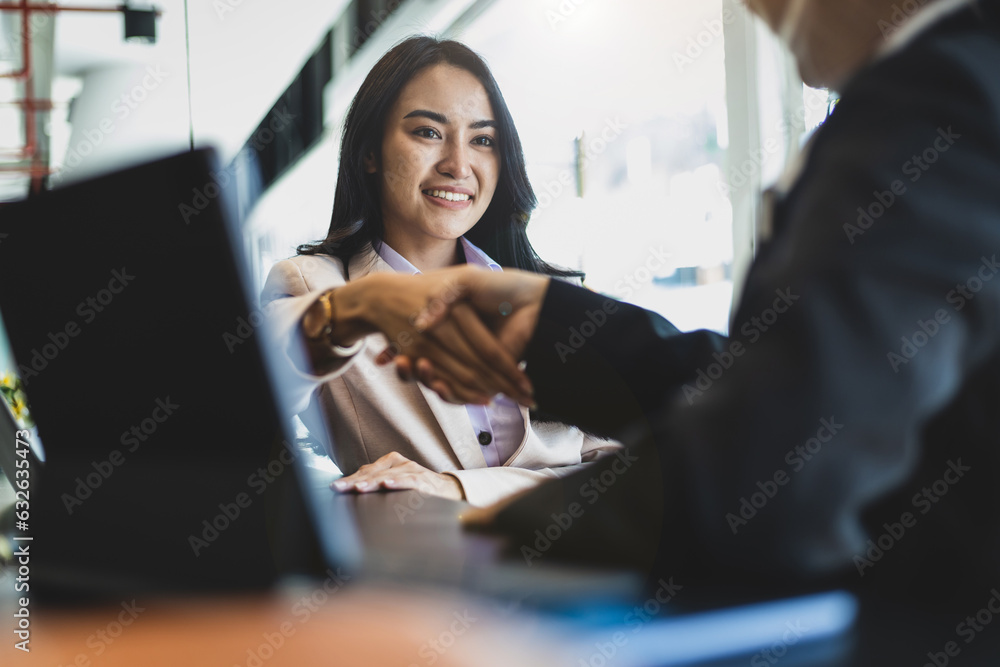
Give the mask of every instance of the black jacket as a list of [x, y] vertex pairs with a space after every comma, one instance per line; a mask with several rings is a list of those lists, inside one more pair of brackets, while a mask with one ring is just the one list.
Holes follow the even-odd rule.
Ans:
[[[683, 334], [655, 314], [553, 280], [526, 357], [542, 411], [603, 434], [627, 439], [639, 463], [611, 462], [546, 485], [504, 512], [498, 521], [524, 555], [623, 560], [673, 574], [695, 566], [806, 580], [838, 574], [863, 585], [881, 581], [904, 587], [931, 573], [938, 577], [1000, 575], [1000, 207], [1000, 26], [996, 1], [987, 0], [944, 19], [898, 52], [865, 68], [844, 88], [839, 106], [817, 133], [801, 178], [775, 209], [773, 236], [757, 255], [735, 313], [729, 339], [706, 332]], [[573, 502], [580, 504], [573, 527], [549, 530], [558, 540], [537, 539]]]

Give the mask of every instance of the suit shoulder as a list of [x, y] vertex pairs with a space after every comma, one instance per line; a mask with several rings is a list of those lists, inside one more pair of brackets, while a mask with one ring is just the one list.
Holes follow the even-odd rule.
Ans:
[[328, 255], [299, 255], [276, 263], [269, 272], [261, 295], [262, 303], [289, 296], [295, 296], [322, 289], [336, 287], [345, 283], [343, 262], [339, 259]]
[[951, 113], [995, 111], [1000, 107], [1000, 77], [996, 76], [995, 63], [1000, 62], [1000, 34], [974, 21], [953, 20], [915, 39], [912, 43], [866, 68], [849, 84], [843, 95], [881, 100], [887, 111], [898, 112], [902, 109], [913, 111], [948, 108]]

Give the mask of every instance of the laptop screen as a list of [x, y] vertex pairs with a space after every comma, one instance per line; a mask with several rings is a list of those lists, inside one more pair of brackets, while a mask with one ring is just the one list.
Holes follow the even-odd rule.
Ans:
[[268, 379], [259, 332], [253, 330], [240, 346], [227, 345], [227, 338], [250, 316], [255, 299], [247, 293], [237, 227], [224, 190], [213, 182], [218, 169], [213, 152], [199, 150], [77, 184], [5, 207], [0, 223], [0, 284], [17, 286], [0, 291], [0, 310], [48, 459], [41, 489], [32, 489], [32, 515], [39, 547], [32, 573], [47, 582], [87, 583], [108, 590], [161, 588], [169, 590], [263, 586], [272, 582], [283, 523], [274, 513], [274, 499], [286, 495], [295, 475], [272, 475], [286, 436]]

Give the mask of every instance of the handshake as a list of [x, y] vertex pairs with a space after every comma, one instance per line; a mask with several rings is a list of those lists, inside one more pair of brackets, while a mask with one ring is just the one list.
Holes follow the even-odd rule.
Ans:
[[532, 385], [519, 361], [534, 332], [550, 279], [546, 276], [510, 269], [500, 273], [468, 265], [464, 265], [415, 276], [385, 273], [372, 275], [336, 290], [337, 321], [347, 323], [347, 329], [355, 333], [344, 342], [365, 334], [381, 331], [391, 343], [378, 355], [378, 364], [394, 363], [398, 373], [403, 380], [419, 380], [449, 402], [459, 404], [488, 404], [494, 395], [501, 393], [529, 408], [534, 405]]

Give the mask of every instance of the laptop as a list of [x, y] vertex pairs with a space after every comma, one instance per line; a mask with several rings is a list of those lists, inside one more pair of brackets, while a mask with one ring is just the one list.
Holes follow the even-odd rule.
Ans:
[[[209, 187], [218, 168], [214, 152], [202, 149], [70, 186], [6, 208], [0, 223], [0, 283], [19, 287], [0, 291], [0, 309], [46, 452], [46, 475], [32, 491], [30, 532], [39, 548], [33, 559], [33, 579], [52, 600], [98, 592], [104, 597], [165, 592], [262, 589], [273, 585], [281, 573], [340, 571], [396, 581], [455, 586], [475, 594], [520, 601], [540, 598], [551, 622], [565, 625], [588, 657], [597, 638], [631, 630], [618, 612], [634, 605], [635, 579], [618, 573], [576, 571], [565, 567], [528, 567], [494, 561], [492, 544], [462, 537], [434, 511], [400, 522], [382, 507], [383, 524], [367, 523], [365, 536], [353, 522], [358, 498], [334, 495], [329, 488], [331, 473], [309, 462], [282, 399], [280, 372], [266, 329], [249, 323], [261, 322], [242, 252], [241, 237], [226, 188]], [[654, 615], [627, 649], [614, 648], [622, 664], [649, 664], [669, 658], [692, 660], [765, 646], [786, 636], [788, 618], [808, 618], [811, 640], [838, 635], [852, 624], [854, 600], [841, 592], [809, 597], [684, 616]], [[412, 497], [401, 493], [365, 498], [364, 507], [411, 506]], [[443, 500], [420, 497], [418, 503], [431, 507]], [[733, 632], [755, 618], [752, 632]], [[726, 642], [705, 640], [725, 634]]]
[[[242, 590], [271, 586], [281, 569], [308, 569], [319, 556], [288, 452], [294, 436], [273, 395], [264, 358], [264, 332], [246, 331], [240, 323], [260, 321], [242, 254], [229, 191], [214, 184], [219, 165], [212, 150], [187, 153], [73, 185], [3, 208], [0, 231], [7, 235], [0, 249], [0, 310], [46, 454], [45, 478], [32, 480], [30, 534], [34, 535], [33, 585], [56, 598], [70, 594]], [[321, 558], [349, 562], [354, 554], [348, 526], [341, 526], [333, 550]]]

